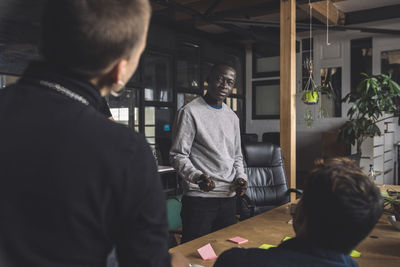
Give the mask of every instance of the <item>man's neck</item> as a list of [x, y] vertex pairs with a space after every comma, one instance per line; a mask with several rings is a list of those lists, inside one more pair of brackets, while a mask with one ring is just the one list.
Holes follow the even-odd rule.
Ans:
[[207, 94], [204, 96], [203, 97], [207, 104], [208, 104], [212, 106], [219, 107], [219, 108], [222, 107], [222, 101], [219, 101], [213, 98], [208, 94]]
[[111, 90], [110, 90], [109, 86], [107, 86], [105, 77], [99, 76], [101, 77], [95, 77], [89, 80], [90, 83], [94, 86], [99, 89], [101, 96], [103, 97], [109, 94]]

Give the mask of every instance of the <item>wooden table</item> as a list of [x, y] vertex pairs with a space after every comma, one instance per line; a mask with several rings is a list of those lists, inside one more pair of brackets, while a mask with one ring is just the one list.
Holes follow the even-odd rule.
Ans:
[[[285, 236], [295, 237], [292, 225], [287, 223], [291, 218], [289, 209], [291, 204], [285, 205], [223, 229], [181, 245], [170, 249], [170, 252], [180, 252], [188, 258], [191, 263], [199, 264], [205, 266], [212, 266], [215, 261], [203, 261], [196, 250], [210, 242], [217, 255], [230, 248], [239, 246], [225, 240], [229, 238], [239, 236], [248, 239], [249, 242], [239, 245], [245, 248], [258, 247], [263, 244], [278, 245]], [[360, 243], [356, 250], [362, 253], [361, 257], [355, 259], [361, 267], [400, 267], [400, 231], [397, 231], [390, 223], [387, 218], [388, 214], [384, 213], [377, 225], [367, 238]], [[389, 189], [400, 191], [400, 186], [386, 186], [381, 189]]]

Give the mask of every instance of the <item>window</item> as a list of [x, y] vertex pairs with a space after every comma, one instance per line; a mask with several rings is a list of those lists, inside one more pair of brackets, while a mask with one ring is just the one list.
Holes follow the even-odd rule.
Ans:
[[0, 73], [0, 89], [12, 84], [16, 83], [19, 79], [20, 78], [19, 76], [9, 75], [1, 75]]
[[[257, 43], [252, 46], [253, 56], [253, 72], [252, 101], [252, 120], [273, 119], [280, 119], [280, 52], [279, 39], [277, 39], [277, 44], [269, 43]], [[296, 42], [296, 53], [300, 52], [299, 50], [300, 46], [300, 42]]]
[[[381, 72], [384, 74], [390, 74], [393, 80], [399, 84], [400, 84], [400, 50], [394, 50], [390, 51], [385, 51], [381, 53]], [[400, 98], [395, 98], [395, 102], [398, 108], [395, 112], [395, 117], [400, 117]]]
[[392, 51], [385, 51], [381, 53], [381, 72], [385, 74], [390, 74], [393, 80], [397, 82], [398, 83], [400, 83], [400, 50], [394, 50]]
[[126, 125], [138, 132], [139, 132], [139, 90], [137, 89], [126, 88], [119, 94], [110, 94], [107, 98], [108, 103], [114, 120], [118, 122]]
[[179, 91], [183, 91], [187, 90], [200, 92], [201, 87], [200, 80], [200, 66], [199, 61], [200, 51], [198, 45], [190, 42], [186, 42], [182, 41], [179, 45], [178, 49], [178, 53], [176, 63], [176, 85]]
[[[145, 52], [136, 72], [127, 85], [127, 89], [121, 94], [109, 96], [108, 101], [114, 119], [118, 122], [126, 125], [144, 134], [154, 153], [158, 155], [159, 164], [169, 165], [168, 155], [171, 144], [171, 133], [175, 115], [177, 110], [197, 97], [203, 95], [208, 86], [206, 79], [214, 63], [214, 59], [202, 58], [200, 46], [192, 42], [181, 41], [176, 47], [176, 51], [159, 51], [149, 50]], [[237, 81], [232, 95], [226, 100], [227, 104], [240, 118], [241, 126], [244, 126], [244, 115], [243, 74], [242, 57], [235, 55], [227, 54], [219, 59], [232, 65], [237, 70]], [[224, 61], [227, 57], [231, 61]]]
[[253, 47], [253, 78], [272, 77], [276, 77], [280, 75], [280, 53], [279, 46], [275, 46], [267, 44], [254, 44]]
[[156, 101], [167, 102], [172, 101], [173, 94], [172, 91], [172, 60], [170, 56], [161, 54], [149, 53], [144, 56], [143, 63], [143, 82], [145, 86], [144, 97], [146, 101]]
[[355, 91], [362, 78], [361, 73], [366, 73], [370, 75], [372, 74], [372, 38], [365, 38], [359, 39], [351, 40], [351, 91]]
[[203, 93], [205, 94], [208, 88], [208, 83], [207, 81], [209, 77], [210, 72], [212, 68], [215, 63], [207, 62], [203, 62], [202, 65], [202, 69], [201, 71], [203, 83]]
[[253, 90], [252, 94], [253, 96], [252, 119], [279, 119], [280, 111], [280, 80], [272, 80], [268, 81], [253, 82]]
[[145, 107], [144, 130], [145, 136], [149, 144], [153, 150], [157, 148], [158, 150], [158, 161], [160, 164], [169, 165], [169, 161], [168, 156], [171, 145], [171, 130], [174, 118], [173, 115], [173, 108], [167, 107], [154, 107], [148, 106]]
[[195, 94], [185, 93], [178, 93], [177, 96], [177, 108], [178, 110], [185, 105], [190, 102], [194, 99], [200, 95]]
[[320, 70], [321, 78], [321, 85], [331, 86], [334, 96], [329, 97], [325, 94], [321, 94], [321, 107], [324, 117], [342, 117], [341, 101], [342, 97], [341, 95], [342, 87], [342, 67], [337, 67], [333, 68], [324, 68]]
[[177, 84], [178, 88], [195, 90], [196, 91], [200, 89], [200, 73], [199, 66], [197, 63], [182, 59], [178, 59], [177, 62]]

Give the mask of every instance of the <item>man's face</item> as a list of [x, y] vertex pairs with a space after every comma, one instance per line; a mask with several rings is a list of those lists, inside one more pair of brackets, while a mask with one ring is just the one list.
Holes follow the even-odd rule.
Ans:
[[210, 74], [209, 80], [209, 84], [208, 95], [219, 102], [224, 101], [232, 92], [235, 82], [236, 78], [236, 74], [235, 70], [230, 67], [226, 66], [219, 66], [214, 72]]

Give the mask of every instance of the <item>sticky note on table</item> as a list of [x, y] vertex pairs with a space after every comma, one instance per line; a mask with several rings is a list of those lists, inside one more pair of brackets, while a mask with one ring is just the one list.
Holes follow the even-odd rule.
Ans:
[[276, 247], [276, 245], [264, 244], [263, 244], [258, 248], [263, 249], [269, 249], [273, 247]]
[[361, 255], [361, 253], [355, 250], [352, 250], [351, 254], [349, 255], [352, 257], [360, 257]]
[[288, 237], [283, 238], [281, 242], [284, 242], [288, 240], [293, 238], [294, 237], [290, 237], [286, 236]]
[[248, 242], [248, 240], [240, 237], [238, 236], [236, 237], [234, 237], [227, 240], [230, 241], [234, 243], [241, 244]]
[[218, 258], [210, 243], [208, 243], [208, 244], [202, 247], [197, 250], [203, 260], [210, 260]]

